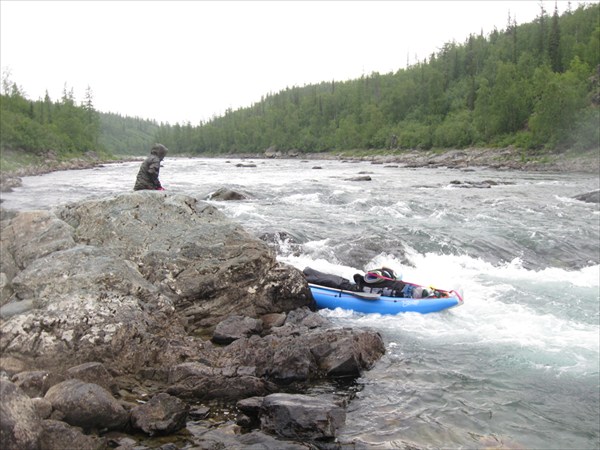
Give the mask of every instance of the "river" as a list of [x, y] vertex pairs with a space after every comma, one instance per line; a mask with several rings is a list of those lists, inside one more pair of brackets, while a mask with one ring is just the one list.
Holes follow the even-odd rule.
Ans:
[[[352, 274], [385, 265], [402, 274], [404, 280], [430, 286], [462, 290], [466, 304], [444, 312], [425, 315], [409, 313], [396, 316], [363, 315], [340, 310], [320, 312], [341, 326], [367, 326], [378, 330], [386, 341], [386, 355], [358, 380], [359, 390], [349, 406], [346, 424], [338, 436], [341, 442], [356, 441], [370, 448], [459, 448], [600, 449], [600, 284], [600, 206], [575, 200], [574, 196], [600, 188], [598, 175], [540, 173], [478, 169], [405, 168], [392, 165], [337, 161], [189, 159], [166, 158], [160, 177], [168, 193], [182, 193], [204, 199], [223, 186], [247, 194], [248, 200], [211, 203], [251, 232], [275, 242], [279, 259], [302, 270], [306, 266], [352, 279]], [[62, 203], [131, 191], [140, 162], [112, 164], [89, 170], [73, 170], [23, 178], [23, 186], [2, 195], [4, 209], [47, 209]], [[486, 183], [490, 188], [464, 187]], [[355, 181], [356, 177], [370, 177], [370, 181]]]

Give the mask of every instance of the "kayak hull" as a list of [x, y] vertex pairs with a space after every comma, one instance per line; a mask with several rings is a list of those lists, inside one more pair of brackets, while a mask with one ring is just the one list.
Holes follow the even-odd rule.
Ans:
[[458, 296], [451, 293], [449, 297], [435, 298], [437, 297], [429, 297], [421, 299], [381, 296], [373, 298], [364, 298], [360, 292], [356, 293], [351, 291], [347, 291], [311, 284], [309, 284], [314, 299], [319, 309], [331, 309], [340, 308], [362, 313], [395, 314], [407, 312], [414, 312], [424, 314], [441, 311], [461, 305], [464, 301]]

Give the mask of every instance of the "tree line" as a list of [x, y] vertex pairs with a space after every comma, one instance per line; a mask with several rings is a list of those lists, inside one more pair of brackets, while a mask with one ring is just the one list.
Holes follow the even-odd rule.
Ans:
[[559, 15], [556, 6], [551, 17], [541, 5], [539, 15], [533, 22], [519, 25], [509, 16], [505, 30], [495, 30], [486, 36], [473, 34], [463, 43], [450, 42], [421, 62], [389, 74], [372, 73], [355, 80], [331, 81], [291, 88], [267, 95], [249, 107], [226, 111], [224, 115], [199, 124], [158, 124], [154, 121], [95, 111], [90, 87], [78, 106], [66, 85], [61, 100], [53, 101], [46, 95], [44, 99], [28, 100], [21, 89], [4, 75], [0, 105], [0, 148], [34, 153], [52, 149], [63, 155], [75, 155], [91, 150], [119, 155], [146, 154], [153, 142], [162, 142], [175, 154], [207, 155], [262, 152], [269, 148], [303, 153], [371, 149], [417, 149], [515, 146], [523, 149], [548, 150], [565, 148], [586, 149], [598, 147], [600, 115], [600, 4], [590, 4]]
[[87, 87], [83, 102], [77, 104], [73, 91], [65, 85], [61, 98], [56, 101], [51, 100], [47, 92], [43, 99], [32, 101], [27, 99], [23, 89], [10, 79], [10, 74], [4, 72], [2, 83], [2, 95], [0, 95], [0, 149], [32, 154], [43, 154], [51, 151], [63, 159], [79, 156], [90, 151], [104, 155], [145, 155], [155, 141], [159, 125], [154, 121], [112, 113], [105, 113], [97, 111], [93, 103], [93, 94], [91, 88]]
[[265, 97], [251, 106], [226, 113], [196, 127], [190, 125], [160, 126], [159, 141], [185, 152], [203, 154], [261, 151], [270, 148], [303, 152], [391, 148], [406, 149], [463, 148], [471, 146], [514, 146], [526, 149], [587, 148], [598, 146], [600, 45], [599, 4], [593, 4], [559, 15], [556, 8], [550, 17], [542, 7], [536, 21], [518, 26], [510, 17], [505, 31], [494, 30], [489, 36], [471, 35], [462, 45], [450, 41], [425, 61], [389, 74], [373, 73], [355, 80], [326, 82], [300, 87], [293, 87]]

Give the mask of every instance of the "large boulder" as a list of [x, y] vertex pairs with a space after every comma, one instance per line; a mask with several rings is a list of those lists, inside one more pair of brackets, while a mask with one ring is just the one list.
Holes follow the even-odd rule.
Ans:
[[333, 440], [336, 436], [338, 430], [344, 425], [346, 417], [345, 410], [330, 396], [321, 396], [317, 398], [298, 394], [275, 393], [265, 397], [262, 403], [260, 417], [262, 430], [283, 437], [292, 439], [313, 441], [324, 440]]
[[114, 370], [131, 372], [143, 367], [176, 364], [190, 359], [204, 344], [194, 343], [193, 336], [210, 333], [209, 329], [233, 313], [257, 319], [262, 315], [289, 311], [300, 306], [315, 306], [302, 273], [292, 267], [278, 263], [266, 244], [252, 236], [213, 207], [188, 196], [147, 191], [140, 191], [108, 198], [79, 202], [59, 207], [52, 212], [20, 212], [2, 221], [2, 255], [0, 271], [4, 275], [12, 293], [11, 301], [1, 307], [0, 348], [4, 354], [35, 361], [37, 369], [86, 363], [112, 361]]
[[123, 429], [129, 419], [129, 414], [121, 405], [107, 390], [96, 384], [83, 382], [77, 379], [71, 379], [50, 387], [44, 398], [51, 403], [55, 414], [68, 424], [88, 430], [94, 429], [98, 430], [107, 429]]
[[172, 195], [151, 191], [139, 191], [111, 198], [68, 205], [58, 212], [59, 216], [74, 228], [76, 241], [111, 250], [118, 257], [135, 262], [145, 278], [176, 298], [176, 308], [186, 317], [189, 331], [208, 326], [213, 326], [229, 314], [241, 314], [252, 317], [275, 312], [288, 311], [297, 307], [312, 304], [312, 298], [301, 273], [295, 269], [278, 263], [266, 244], [247, 233], [242, 227], [227, 218], [213, 206], [185, 195]]

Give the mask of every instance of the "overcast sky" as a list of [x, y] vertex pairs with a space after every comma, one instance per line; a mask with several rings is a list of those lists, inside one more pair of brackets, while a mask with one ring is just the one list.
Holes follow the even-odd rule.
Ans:
[[[43, 98], [47, 90], [53, 100], [59, 100], [64, 88], [73, 89], [77, 103], [81, 102], [88, 86], [92, 89], [96, 110], [172, 123], [199, 122], [224, 113], [227, 108], [236, 109], [260, 101], [262, 96], [290, 87], [333, 80], [343, 81], [376, 72], [389, 73], [423, 60], [449, 42], [464, 43], [469, 34], [506, 29], [509, 14], [520, 24], [533, 21], [539, 14], [541, 4], [551, 16], [556, 2], [547, 0], [491, 1], [183, 1], [32, 1], [0, 0], [0, 56], [3, 75], [8, 70], [12, 81], [16, 82], [31, 100]], [[560, 14], [567, 9], [569, 1], [557, 1]], [[575, 10], [580, 3], [592, 3], [572, 1], [571, 8]]]

